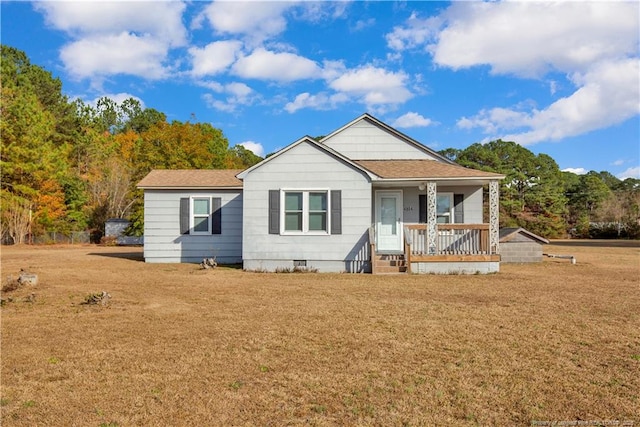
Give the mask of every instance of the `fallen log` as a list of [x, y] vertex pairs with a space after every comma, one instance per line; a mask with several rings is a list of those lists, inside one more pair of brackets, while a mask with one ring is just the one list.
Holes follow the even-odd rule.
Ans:
[[550, 254], [544, 253], [543, 253], [543, 255], [550, 258], [569, 259], [571, 262], [571, 264], [576, 264], [576, 260], [575, 256], [571, 255]]

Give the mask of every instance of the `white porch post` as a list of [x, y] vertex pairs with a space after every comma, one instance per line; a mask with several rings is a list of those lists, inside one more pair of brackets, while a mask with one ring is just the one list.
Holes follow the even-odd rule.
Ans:
[[489, 243], [490, 247], [489, 249], [491, 254], [499, 254], [499, 184], [497, 180], [493, 180], [489, 182]]
[[426, 182], [427, 188], [427, 192], [426, 196], [427, 202], [426, 234], [427, 252], [430, 255], [435, 255], [437, 252], [437, 189], [436, 182], [430, 181]]

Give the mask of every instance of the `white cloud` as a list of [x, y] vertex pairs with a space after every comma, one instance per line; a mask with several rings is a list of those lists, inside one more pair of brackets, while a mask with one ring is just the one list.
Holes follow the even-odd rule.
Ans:
[[388, 47], [394, 50], [400, 51], [417, 48], [425, 49], [427, 44], [436, 36], [443, 22], [442, 17], [439, 16], [420, 19], [414, 12], [406, 22], [405, 26], [398, 26], [394, 27], [393, 31], [385, 36]]
[[252, 151], [255, 154], [261, 157], [264, 157], [264, 147], [259, 143], [252, 141], [247, 141], [236, 144], [242, 146], [248, 150]]
[[224, 92], [224, 86], [220, 83], [215, 81], [211, 81], [201, 80], [203, 81], [198, 81], [195, 83], [199, 86], [204, 87], [216, 92], [220, 93]]
[[233, 65], [232, 70], [234, 74], [246, 78], [262, 79], [282, 82], [286, 82], [304, 79], [311, 79], [320, 77], [321, 73], [321, 69], [314, 61], [291, 53], [285, 52], [278, 53], [266, 50], [262, 48], [258, 48], [249, 55], [242, 57]]
[[167, 76], [169, 69], [162, 65], [167, 53], [167, 46], [156, 39], [148, 37], [140, 37], [124, 32], [117, 35], [101, 35], [86, 37], [78, 41], [67, 44], [60, 50], [60, 56], [70, 74], [78, 78], [88, 78], [120, 74], [136, 75], [150, 79], [159, 79]]
[[640, 179], [640, 166], [636, 166], [636, 167], [629, 168], [623, 172], [617, 175], [617, 179], [618, 178], [622, 180], [629, 178], [631, 178]]
[[287, 26], [287, 15], [292, 19], [313, 22], [327, 21], [344, 17], [350, 2], [342, 1], [332, 2], [316, 1], [215, 1], [208, 5], [192, 22], [191, 28], [197, 29], [202, 28], [202, 23], [205, 18], [217, 34], [228, 34], [240, 36], [246, 44], [252, 47], [263, 45], [265, 41], [272, 39], [285, 31]]
[[355, 24], [350, 27], [351, 31], [356, 32], [361, 31], [367, 28], [374, 26], [376, 22], [375, 18], [368, 18], [370, 19], [358, 20], [357, 20]]
[[75, 1], [73, 2], [36, 2], [34, 7], [45, 15], [45, 20], [49, 26], [67, 33], [72, 40], [61, 49], [60, 56], [68, 72], [77, 78], [90, 78], [98, 81], [109, 75], [118, 74], [129, 74], [151, 79], [159, 79], [167, 76], [170, 71], [166, 64], [170, 48], [183, 46], [186, 42], [186, 30], [182, 23], [182, 14], [187, 6], [182, 2], [109, 2]]
[[245, 84], [240, 82], [233, 82], [225, 85], [215, 82], [200, 82], [199, 85], [210, 89], [222, 95], [220, 99], [215, 97], [211, 94], [206, 94], [202, 95], [202, 99], [204, 100], [208, 107], [221, 111], [228, 112], [233, 112], [242, 106], [249, 106], [255, 103], [260, 98], [251, 88]]
[[344, 74], [347, 70], [347, 69], [343, 61], [337, 60], [324, 60], [322, 67], [322, 78], [328, 81], [334, 80]]
[[230, 113], [231, 112], [235, 111], [237, 105], [230, 103], [215, 98], [211, 93], [206, 93], [201, 96], [208, 108], [212, 108], [216, 110]]
[[477, 127], [482, 128], [484, 133], [490, 134], [498, 132], [499, 129], [511, 129], [524, 126], [529, 122], [530, 118], [527, 113], [513, 109], [499, 108], [495, 108], [488, 110], [482, 110], [476, 115], [470, 118], [464, 117], [457, 122], [457, 126], [464, 129], [471, 129]]
[[52, 2], [34, 2], [34, 8], [45, 13], [46, 22], [54, 28], [76, 35], [107, 34], [120, 33], [124, 31], [152, 35], [161, 39], [173, 46], [180, 46], [186, 44], [186, 30], [182, 23], [182, 15], [187, 5], [181, 1], [143, 2], [100, 2], [92, 1]]
[[381, 113], [393, 108], [414, 96], [407, 88], [408, 77], [403, 71], [396, 72], [377, 67], [369, 64], [353, 69], [347, 69], [342, 61], [324, 61], [323, 67], [318, 74], [326, 81], [329, 88], [335, 90], [335, 94], [323, 91], [316, 94], [306, 92], [298, 94], [295, 99], [285, 105], [285, 110], [292, 113], [304, 108], [309, 108], [319, 110], [326, 110], [335, 108], [339, 104], [354, 101], [362, 103], [370, 110]]
[[519, 123], [515, 121], [512, 126], [502, 129], [512, 129], [520, 125], [530, 129], [503, 136], [504, 139], [513, 140], [524, 145], [545, 141], [556, 141], [620, 123], [640, 113], [640, 87], [637, 82], [640, 74], [640, 62], [636, 59], [626, 59], [626, 60], [606, 62], [598, 65], [584, 75], [576, 75], [574, 78], [581, 87], [569, 97], [560, 99], [543, 110], [534, 110]]
[[522, 76], [540, 76], [550, 69], [569, 73], [589, 70], [592, 64], [605, 59], [615, 59], [625, 55], [636, 55], [639, 37], [638, 32], [639, 3], [631, 2], [455, 2], [443, 15], [448, 25], [437, 35], [437, 41], [429, 47], [437, 64], [455, 69], [488, 64], [494, 73], [511, 73]]
[[611, 165], [616, 166], [620, 166], [624, 164], [626, 162], [622, 159], [619, 159], [611, 163]]
[[193, 47], [187, 50], [192, 57], [192, 61], [193, 65], [192, 74], [196, 76], [213, 75], [221, 72], [227, 69], [236, 59], [243, 44], [239, 41], [229, 40], [227, 41], [219, 41], [211, 43], [203, 48]]
[[247, 42], [256, 45], [268, 38], [278, 35], [286, 29], [286, 20], [283, 15], [294, 3], [285, 2], [239, 1], [216, 1], [207, 6], [203, 12], [213, 29], [220, 34], [227, 34], [242, 35], [247, 38]]
[[244, 83], [234, 82], [226, 85], [226, 90], [230, 93], [237, 97], [241, 98], [245, 98], [252, 94], [252, 89]]
[[348, 101], [348, 97], [344, 94], [340, 93], [330, 95], [324, 92], [313, 95], [307, 92], [296, 95], [295, 100], [286, 104], [285, 109], [287, 112], [292, 113], [304, 108], [309, 108], [317, 110], [329, 110], [335, 108], [338, 104], [343, 103]]
[[406, 83], [409, 77], [403, 72], [394, 72], [369, 65], [347, 71], [346, 72], [328, 84], [334, 90], [356, 97], [368, 107], [373, 109], [385, 106], [391, 106], [403, 103], [412, 97], [411, 93], [406, 87]]
[[425, 127], [432, 125], [433, 121], [430, 119], [426, 118], [419, 114], [414, 112], [409, 112], [398, 118], [393, 122], [392, 126], [400, 128]]
[[297, 4], [300, 6], [292, 11], [295, 17], [299, 19], [315, 23], [323, 21], [327, 21], [345, 17], [347, 8], [349, 7], [349, 1], [304, 1]]
[[580, 167], [578, 168], [566, 168], [561, 170], [564, 172], [569, 172], [573, 173], [577, 175], [583, 175], [589, 172], [587, 169]]
[[138, 101], [140, 105], [143, 110], [146, 108], [143, 100], [138, 97], [125, 92], [120, 92], [122, 93], [117, 93], [113, 94], [107, 93], [100, 95], [102, 96], [97, 97], [91, 100], [84, 101], [89, 105], [95, 108], [98, 102], [101, 98], [108, 98], [112, 100], [117, 104], [120, 105], [126, 100], [132, 98]]
[[[541, 78], [549, 71], [564, 73], [567, 82], [575, 87], [574, 93], [545, 107], [498, 107], [481, 110], [474, 116], [461, 118], [457, 123], [460, 128], [480, 128], [487, 134], [523, 144], [531, 144], [542, 141], [556, 141], [620, 123], [640, 113], [640, 90], [637, 77], [640, 70], [638, 57], [640, 4], [636, 2], [507, 2], [455, 2], [439, 16], [425, 19], [412, 15], [403, 26], [397, 27], [386, 36], [388, 46], [397, 51], [409, 49], [425, 49], [430, 52], [436, 65], [457, 69], [488, 65], [494, 74], [506, 74], [530, 78]], [[562, 83], [554, 80], [549, 84], [552, 96]]]

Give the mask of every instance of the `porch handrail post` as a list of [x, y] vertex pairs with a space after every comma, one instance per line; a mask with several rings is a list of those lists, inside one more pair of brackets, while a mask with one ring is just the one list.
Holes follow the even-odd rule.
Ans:
[[435, 181], [427, 181], [426, 186], [427, 193], [426, 196], [427, 201], [426, 238], [426, 250], [428, 255], [435, 255], [437, 252], [437, 237], [438, 233], [437, 226], [437, 186]]
[[407, 272], [411, 275], [411, 261], [412, 245], [414, 240], [412, 232], [409, 227], [404, 226], [404, 235], [405, 239], [404, 246], [404, 255], [405, 261], [407, 268]]
[[489, 250], [490, 254], [499, 254], [499, 184], [497, 180], [492, 180], [489, 184]]
[[373, 223], [369, 229], [369, 234], [370, 254], [371, 272], [372, 274], [376, 274], [376, 254], [375, 235], [376, 231]]

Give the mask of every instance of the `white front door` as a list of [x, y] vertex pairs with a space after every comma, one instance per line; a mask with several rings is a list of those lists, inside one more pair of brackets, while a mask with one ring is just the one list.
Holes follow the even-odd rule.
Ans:
[[378, 252], [393, 252], [402, 251], [402, 212], [402, 191], [388, 191], [376, 191], [376, 248]]

